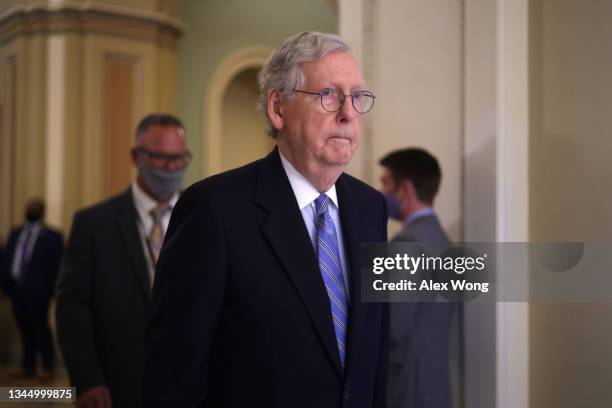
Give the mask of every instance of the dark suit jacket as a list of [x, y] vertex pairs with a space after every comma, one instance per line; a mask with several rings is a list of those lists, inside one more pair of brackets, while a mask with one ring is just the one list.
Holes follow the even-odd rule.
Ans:
[[137, 225], [137, 213], [133, 203], [132, 193], [130, 188], [122, 194], [89, 208], [76, 212], [57, 287], [58, 302], [56, 311], [58, 338], [71, 381], [79, 394], [91, 387], [104, 384], [110, 387], [114, 407], [138, 407], [142, 405], [141, 375], [144, 357], [143, 350], [144, 333], [150, 302], [150, 285], [146, 261]]
[[315, 253], [295, 197], [276, 149], [268, 157], [244, 167], [209, 178], [190, 187], [179, 200], [172, 217], [156, 273], [152, 313], [146, 336], [145, 399], [147, 407], [250, 407], [283, 408], [382, 407], [384, 403], [388, 352], [388, 314], [386, 305], [361, 302], [360, 246], [362, 241], [384, 241], [386, 234], [386, 203], [379, 193], [348, 175], [342, 175], [336, 183], [343, 229], [350, 267], [350, 302], [346, 370], [341, 368], [329, 304]]
[[[388, 391], [389, 408], [448, 408], [452, 407], [449, 379], [449, 328], [451, 315], [458, 308], [458, 304], [449, 302], [441, 303], [414, 302], [410, 303], [390, 303], [390, 312], [391, 340]], [[392, 238], [392, 242], [422, 242], [451, 243], [435, 215], [419, 217]]]
[[26, 270], [16, 282], [12, 277], [12, 267], [19, 236], [23, 230], [23, 226], [12, 231], [7, 244], [6, 252], [2, 258], [0, 285], [10, 295], [20, 292], [40, 299], [48, 299], [52, 296], [61, 260], [63, 248], [63, 239], [61, 233], [46, 226], [42, 226], [37, 238]]

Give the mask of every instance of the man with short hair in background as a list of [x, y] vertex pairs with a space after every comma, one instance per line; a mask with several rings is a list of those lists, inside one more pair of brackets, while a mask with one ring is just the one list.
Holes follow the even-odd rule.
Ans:
[[269, 123], [268, 131], [277, 144], [269, 156], [240, 168], [211, 177], [188, 188], [178, 201], [158, 267], [153, 296], [153, 307], [146, 337], [145, 400], [148, 408], [174, 407], [359, 408], [384, 408], [387, 364], [388, 316], [386, 304], [361, 302], [361, 244], [368, 241], [386, 242], [386, 210], [383, 195], [343, 172], [360, 143], [363, 117], [373, 106], [374, 94], [366, 90], [361, 70], [344, 39], [332, 34], [304, 32], [283, 40], [260, 72], [260, 107]]
[[173, 207], [178, 199], [185, 170], [191, 157], [186, 145], [184, 127], [179, 119], [169, 114], [156, 113], [143, 118], [137, 128], [131, 156], [138, 173], [136, 178], [123, 193], [76, 213], [57, 287], [58, 304], [56, 313], [59, 342], [71, 382], [77, 389], [78, 407], [122, 407], [137, 408], [142, 406], [142, 379], [144, 330], [149, 310], [155, 267]]
[[[398, 302], [390, 304], [390, 358], [388, 388], [388, 399], [389, 407], [398, 408], [452, 408], [452, 402], [449, 378], [449, 347], [451, 335], [449, 330], [452, 313], [458, 308], [457, 303], [445, 302]], [[389, 153], [378, 162], [383, 168], [381, 179], [383, 192], [387, 200], [389, 216], [403, 223], [403, 229], [390, 241], [400, 242], [450, 243], [433, 208], [434, 200], [439, 188], [441, 179], [441, 171], [437, 160], [427, 151], [417, 148], [408, 148]]]
[[21, 370], [14, 374], [15, 379], [35, 378], [36, 374], [36, 360], [39, 354], [42, 358], [43, 371], [40, 377], [43, 381], [51, 380], [55, 372], [55, 355], [52, 335], [48, 319], [48, 312], [61, 260], [63, 248], [63, 239], [61, 233], [44, 224], [45, 203], [42, 199], [36, 198], [28, 201], [25, 208], [25, 223], [11, 232], [0, 267], [0, 286], [6, 293], [10, 299], [16, 323], [20, 333], [22, 353]]

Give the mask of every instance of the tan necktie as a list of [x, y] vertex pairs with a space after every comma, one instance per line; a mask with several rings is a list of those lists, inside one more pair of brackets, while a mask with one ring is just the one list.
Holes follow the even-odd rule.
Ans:
[[[150, 250], [151, 260], [153, 265], [152, 272], [154, 275], [154, 269], [160, 254], [165, 232], [162, 223], [162, 217], [169, 206], [160, 204], [151, 210], [150, 212], [153, 222], [151, 230], [148, 239]], [[154, 276], [150, 276], [152, 285]]]

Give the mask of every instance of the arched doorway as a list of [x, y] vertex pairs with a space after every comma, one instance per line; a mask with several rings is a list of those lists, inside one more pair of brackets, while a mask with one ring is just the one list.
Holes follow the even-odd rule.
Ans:
[[258, 69], [248, 69], [236, 75], [228, 85], [223, 97], [221, 116], [221, 171], [241, 166], [264, 156], [272, 149], [275, 141], [265, 133], [265, 122], [261, 113], [256, 110], [256, 102], [259, 91], [257, 80]]
[[205, 103], [205, 119], [203, 155], [203, 170], [205, 177], [240, 165], [261, 157], [272, 148], [273, 142], [269, 137], [265, 135], [263, 119], [255, 107], [255, 103], [258, 92], [256, 77], [257, 73], [270, 54], [272, 49], [265, 47], [253, 47], [240, 50], [227, 57], [216, 69], [211, 79]]

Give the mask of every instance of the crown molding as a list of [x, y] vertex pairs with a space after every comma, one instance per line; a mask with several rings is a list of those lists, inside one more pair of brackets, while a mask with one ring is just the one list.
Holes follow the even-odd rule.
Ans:
[[4, 43], [17, 36], [24, 35], [59, 33], [98, 34], [109, 35], [155, 42], [175, 49], [177, 41], [185, 30], [184, 24], [179, 20], [161, 13], [141, 10], [92, 2], [80, 3], [81, 2], [59, 0], [46, 3], [34, 3], [26, 5], [16, 5], [0, 13], [0, 43]]

